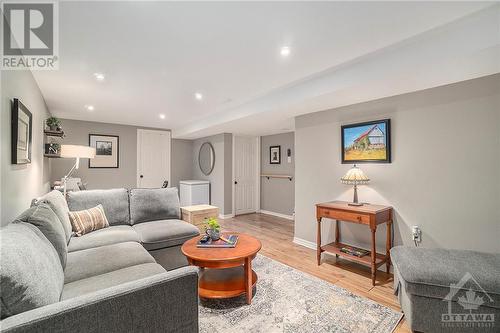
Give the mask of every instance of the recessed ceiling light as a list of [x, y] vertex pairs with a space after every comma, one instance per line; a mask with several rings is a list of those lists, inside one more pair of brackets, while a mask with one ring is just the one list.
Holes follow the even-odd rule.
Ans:
[[201, 93], [197, 92], [198, 93], [194, 93], [196, 94], [194, 95], [197, 100], [201, 100], [203, 99], [203, 95]]
[[290, 48], [287, 46], [285, 46], [281, 48], [280, 52], [281, 56], [286, 57], [290, 55]]
[[159, 118], [161, 119], [165, 119], [166, 118], [165, 114], [159, 114]]
[[93, 105], [86, 105], [85, 108], [89, 111], [94, 111], [95, 109]]
[[93, 74], [96, 80], [99, 81], [104, 81], [105, 77], [103, 73], [99, 73], [97, 72]]

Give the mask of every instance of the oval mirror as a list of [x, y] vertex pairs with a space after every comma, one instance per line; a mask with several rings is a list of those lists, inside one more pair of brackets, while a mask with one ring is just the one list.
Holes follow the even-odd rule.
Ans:
[[210, 175], [213, 170], [215, 163], [215, 152], [213, 147], [210, 142], [206, 142], [201, 145], [199, 152], [199, 165], [200, 169], [204, 175]]

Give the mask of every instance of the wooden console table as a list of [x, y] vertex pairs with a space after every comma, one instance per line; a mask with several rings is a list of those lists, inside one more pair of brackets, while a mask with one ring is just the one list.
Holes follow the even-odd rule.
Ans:
[[[321, 253], [325, 252], [333, 254], [337, 257], [341, 256], [353, 261], [370, 266], [371, 270], [372, 285], [375, 285], [376, 274], [377, 268], [385, 263], [388, 274], [390, 267], [390, 250], [392, 243], [392, 235], [391, 231], [392, 221], [392, 207], [386, 206], [366, 204], [362, 206], [350, 206], [347, 202], [339, 201], [321, 203], [316, 205], [317, 225], [317, 264], [321, 265]], [[350, 245], [340, 243], [340, 238], [339, 225], [340, 221], [355, 223], [368, 226], [371, 230], [371, 251], [370, 255], [359, 257], [342, 252], [340, 248]], [[327, 218], [336, 220], [335, 233], [335, 241], [329, 244], [321, 246], [321, 224], [322, 218]], [[386, 247], [386, 251], [385, 255], [376, 252], [376, 237], [375, 239], [377, 225], [387, 223]]]

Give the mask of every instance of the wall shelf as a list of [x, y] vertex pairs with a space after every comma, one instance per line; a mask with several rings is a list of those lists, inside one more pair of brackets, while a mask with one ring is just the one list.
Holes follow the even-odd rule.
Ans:
[[261, 177], [264, 177], [268, 179], [269, 180], [271, 178], [275, 178], [290, 179], [288, 180], [292, 181], [293, 177], [292, 175], [278, 174], [261, 174]]
[[54, 137], [64, 137], [64, 131], [58, 131], [44, 130], [44, 134], [47, 136]]

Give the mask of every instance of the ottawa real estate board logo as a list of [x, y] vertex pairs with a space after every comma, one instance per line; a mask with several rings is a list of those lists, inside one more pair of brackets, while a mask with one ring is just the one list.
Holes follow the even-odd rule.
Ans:
[[447, 312], [441, 315], [442, 326], [445, 328], [471, 330], [471, 332], [479, 331], [490, 332], [496, 331], [499, 327], [495, 327], [495, 314], [490, 306], [495, 302], [492, 298], [480, 285], [474, 278], [471, 273], [467, 272], [458, 283], [450, 285], [450, 291], [443, 300], [448, 303]]
[[57, 70], [59, 61], [58, 52], [59, 52], [58, 27], [58, 3], [49, 1], [32, 1], [28, 2], [18, 1], [2, 1], [1, 9], [2, 13], [1, 18], [1, 23], [2, 31], [1, 36], [2, 40], [1, 45], [1, 69], [4, 70]]

